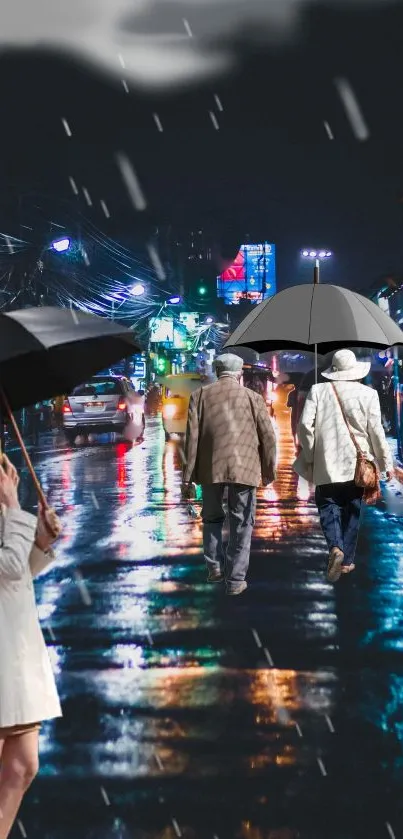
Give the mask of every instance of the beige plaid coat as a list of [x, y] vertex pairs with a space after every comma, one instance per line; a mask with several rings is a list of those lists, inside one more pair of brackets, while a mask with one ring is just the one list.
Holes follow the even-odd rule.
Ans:
[[243, 387], [234, 377], [224, 374], [215, 383], [193, 393], [190, 400], [185, 447], [185, 462], [183, 478], [185, 483], [193, 482], [203, 485], [227, 483], [258, 487], [262, 478], [269, 483], [275, 479], [276, 452], [276, 438], [273, 424], [269, 416], [265, 402], [261, 396]]

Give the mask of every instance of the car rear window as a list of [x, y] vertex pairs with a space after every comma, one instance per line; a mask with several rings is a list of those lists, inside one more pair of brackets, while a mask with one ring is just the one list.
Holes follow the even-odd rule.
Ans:
[[73, 396], [101, 396], [120, 395], [122, 392], [121, 382], [109, 380], [103, 380], [105, 381], [92, 382], [76, 387], [71, 395]]

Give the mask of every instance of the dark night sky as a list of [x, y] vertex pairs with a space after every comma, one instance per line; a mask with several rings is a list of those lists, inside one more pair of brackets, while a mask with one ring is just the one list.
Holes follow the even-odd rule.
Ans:
[[[19, 52], [3, 54], [0, 60], [0, 99], [2, 106], [0, 173], [2, 192], [1, 224], [4, 232], [15, 232], [15, 194], [35, 194], [40, 205], [42, 195], [55, 196], [54, 221], [58, 220], [58, 199], [69, 199], [96, 224], [119, 239], [138, 229], [139, 219], [128, 200], [114, 158], [116, 150], [127, 152], [141, 181], [149, 203], [148, 223], [162, 221], [195, 226], [207, 223], [219, 234], [228, 229], [241, 239], [248, 232], [253, 240], [269, 239], [278, 246], [278, 284], [280, 288], [307, 278], [310, 267], [301, 265], [298, 254], [302, 246], [326, 246], [337, 254], [327, 273], [327, 279], [359, 290], [389, 270], [401, 272], [403, 249], [403, 211], [398, 200], [403, 191], [403, 131], [401, 37], [403, 29], [403, 8], [387, 4], [354, 11], [310, 10], [299, 42], [271, 51], [245, 52], [238, 75], [192, 91], [159, 97], [132, 92], [127, 96], [120, 85], [60, 57]], [[349, 78], [372, 133], [368, 142], [360, 143], [354, 136], [333, 82], [335, 75]], [[111, 210], [111, 221], [72, 195], [68, 180], [69, 174], [88, 189], [95, 202], [104, 199]], [[214, 130], [208, 112], [214, 105], [213, 93], [218, 93], [224, 106], [219, 131]], [[67, 116], [74, 137], [65, 137], [60, 117]], [[336, 139], [330, 142], [322, 121], [328, 120]], [[165, 129], [158, 133], [152, 114], [157, 112]]]

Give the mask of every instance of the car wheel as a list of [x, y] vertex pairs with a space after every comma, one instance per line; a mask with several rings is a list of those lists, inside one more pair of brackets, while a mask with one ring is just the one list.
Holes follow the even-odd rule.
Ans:
[[165, 433], [165, 441], [168, 442], [170, 441], [171, 437], [171, 436], [166, 430]]
[[66, 431], [65, 429], [64, 433], [67, 441], [70, 446], [74, 445], [77, 435], [75, 431]]

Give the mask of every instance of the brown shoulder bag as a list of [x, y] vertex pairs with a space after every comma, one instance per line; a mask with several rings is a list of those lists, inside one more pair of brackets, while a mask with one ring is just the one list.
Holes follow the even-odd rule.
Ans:
[[355, 447], [357, 456], [354, 480], [357, 487], [363, 488], [364, 492], [364, 499], [367, 504], [374, 504], [381, 497], [380, 478], [379, 471], [375, 463], [367, 458], [361, 449], [351, 429], [341, 400], [334, 383], [331, 384], [341, 411], [351, 439]]

